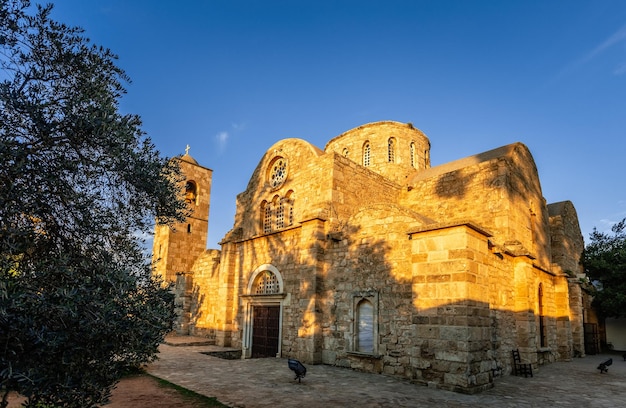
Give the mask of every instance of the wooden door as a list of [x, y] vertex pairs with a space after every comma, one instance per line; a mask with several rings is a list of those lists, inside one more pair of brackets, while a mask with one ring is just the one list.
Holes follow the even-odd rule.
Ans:
[[598, 331], [598, 325], [593, 323], [584, 323], [584, 333], [585, 353], [589, 355], [594, 355], [600, 353], [600, 337]]
[[254, 306], [253, 315], [252, 352], [252, 358], [272, 357], [276, 357], [278, 351], [279, 333], [280, 311], [280, 306]]

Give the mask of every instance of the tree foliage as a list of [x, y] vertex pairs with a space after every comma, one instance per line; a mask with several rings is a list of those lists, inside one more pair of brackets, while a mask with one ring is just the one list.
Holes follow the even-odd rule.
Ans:
[[150, 361], [155, 357], [158, 345], [171, 327], [173, 312], [173, 299], [167, 288], [151, 276], [151, 267], [139, 237], [151, 229], [155, 218], [160, 224], [184, 221], [187, 210], [179, 195], [181, 175], [176, 161], [162, 157], [142, 131], [139, 116], [120, 114], [119, 101], [125, 92], [126, 75], [116, 64], [117, 57], [108, 50], [91, 44], [81, 30], [55, 21], [50, 16], [52, 6], [33, 7], [25, 0], [0, 0], [0, 396], [0, 408], [6, 404], [6, 395], [11, 389], [27, 397], [27, 407], [42, 404], [63, 407], [90, 407], [105, 401], [124, 368]]
[[605, 317], [626, 317], [626, 218], [612, 227], [612, 234], [602, 233], [594, 229], [590, 236], [591, 242], [585, 248], [582, 259], [586, 274], [591, 282], [590, 289], [594, 298], [593, 302], [600, 314]]

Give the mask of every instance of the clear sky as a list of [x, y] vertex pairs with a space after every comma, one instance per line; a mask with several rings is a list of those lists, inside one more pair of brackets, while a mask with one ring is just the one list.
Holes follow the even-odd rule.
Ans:
[[576, 207], [586, 243], [594, 226], [603, 232], [626, 215], [626, 0], [516, 0], [470, 1], [267, 0], [251, 1], [226, 0], [56, 0], [53, 16], [64, 23], [83, 27], [92, 42], [109, 48], [119, 55], [118, 65], [133, 79], [121, 104], [122, 112], [141, 115], [145, 130], [165, 156], [181, 155], [189, 143], [191, 155], [201, 164], [214, 170], [209, 226], [209, 247], [214, 248], [234, 223], [235, 196], [244, 190], [251, 174], [266, 150], [282, 138], [300, 137], [323, 149], [328, 140], [361, 124], [384, 120], [411, 122], [430, 138], [432, 166], [455, 160], [518, 141], [528, 145], [537, 165], [544, 195], [548, 203], [571, 200]]

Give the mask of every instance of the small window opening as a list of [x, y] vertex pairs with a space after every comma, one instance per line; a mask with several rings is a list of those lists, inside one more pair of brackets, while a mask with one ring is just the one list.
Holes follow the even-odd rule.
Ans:
[[388, 139], [388, 162], [393, 163], [395, 162], [395, 149], [394, 140], [395, 139], [392, 138]]
[[363, 166], [367, 167], [370, 166], [370, 160], [371, 152], [370, 143], [368, 142], [365, 143], [363, 150]]

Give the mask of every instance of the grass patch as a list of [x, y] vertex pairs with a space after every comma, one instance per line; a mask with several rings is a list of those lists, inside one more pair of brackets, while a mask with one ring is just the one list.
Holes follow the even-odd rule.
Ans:
[[189, 402], [193, 402], [199, 404], [203, 404], [207, 407], [223, 407], [228, 408], [228, 406], [223, 404], [213, 397], [209, 397], [195, 392], [167, 381], [160, 378], [147, 373], [143, 374], [146, 375], [154, 379], [158, 382], [159, 386], [168, 388], [176, 390], [179, 394]]

